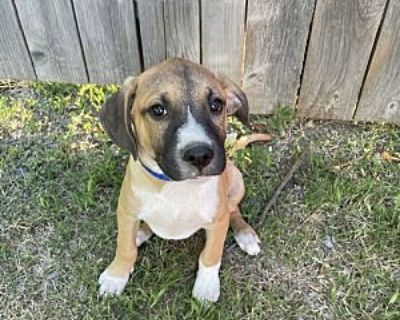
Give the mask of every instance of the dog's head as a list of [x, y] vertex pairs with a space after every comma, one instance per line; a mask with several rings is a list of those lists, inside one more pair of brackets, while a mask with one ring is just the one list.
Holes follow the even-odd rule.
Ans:
[[101, 123], [113, 142], [131, 152], [134, 159], [139, 159], [146, 165], [156, 171], [162, 171], [173, 180], [191, 179], [201, 176], [220, 175], [225, 168], [226, 160], [224, 145], [226, 134], [227, 115], [236, 115], [243, 123], [248, 124], [248, 104], [246, 95], [239, 87], [222, 75], [217, 75], [200, 65], [181, 59], [170, 59], [147, 70], [136, 78], [130, 78], [126, 79], [121, 89], [104, 104], [101, 113]]

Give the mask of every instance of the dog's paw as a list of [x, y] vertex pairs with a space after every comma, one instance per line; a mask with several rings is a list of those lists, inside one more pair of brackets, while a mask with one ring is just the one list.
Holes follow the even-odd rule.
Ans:
[[209, 302], [214, 302], [218, 301], [220, 294], [220, 282], [218, 274], [217, 276], [210, 277], [207, 279], [197, 277], [192, 293], [193, 297], [200, 301], [204, 303]]
[[192, 293], [193, 297], [203, 303], [214, 302], [218, 301], [220, 294], [220, 287], [219, 270], [220, 264], [213, 267], [205, 267], [200, 264], [196, 279]]
[[140, 229], [139, 229], [137, 233], [136, 239], [136, 243], [137, 247], [139, 247], [150, 238], [151, 238], [152, 234], [151, 233], [147, 233]]
[[234, 235], [236, 240], [236, 241], [241, 249], [245, 252], [250, 255], [256, 255], [261, 251], [260, 246], [260, 240], [256, 233], [252, 230], [245, 230], [247, 231], [242, 231]]
[[100, 284], [99, 296], [114, 295], [120, 295], [124, 289], [128, 281], [129, 276], [125, 277], [120, 277], [112, 276], [107, 273], [107, 269], [100, 275], [98, 283]]

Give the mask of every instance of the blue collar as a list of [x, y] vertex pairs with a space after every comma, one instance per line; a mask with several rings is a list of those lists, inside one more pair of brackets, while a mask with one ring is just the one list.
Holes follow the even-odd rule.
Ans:
[[172, 179], [170, 177], [163, 173], [158, 173], [154, 171], [148, 167], [139, 159], [139, 161], [142, 166], [147, 172], [148, 173], [153, 177], [160, 180], [165, 181], [172, 181]]

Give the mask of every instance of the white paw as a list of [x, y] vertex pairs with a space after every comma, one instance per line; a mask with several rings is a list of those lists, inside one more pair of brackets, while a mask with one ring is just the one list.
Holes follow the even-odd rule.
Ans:
[[99, 292], [100, 296], [111, 295], [120, 295], [125, 287], [128, 281], [128, 277], [119, 277], [111, 276], [107, 274], [107, 270], [106, 270], [100, 275], [99, 280], [100, 288]]
[[261, 251], [260, 246], [260, 240], [256, 234], [254, 233], [256, 232], [248, 231], [245, 231], [241, 232], [237, 233], [239, 234], [235, 234], [235, 238], [240, 248], [248, 254], [251, 255], [256, 255]]
[[146, 233], [140, 229], [139, 229], [137, 233], [136, 240], [136, 244], [138, 248], [152, 236], [151, 232], [150, 234]]
[[211, 267], [207, 267], [203, 266], [201, 262], [199, 264], [199, 268], [194, 286], [192, 293], [193, 297], [200, 301], [204, 303], [209, 302], [214, 302], [218, 301], [220, 294], [220, 285], [219, 272], [220, 262], [215, 266]]

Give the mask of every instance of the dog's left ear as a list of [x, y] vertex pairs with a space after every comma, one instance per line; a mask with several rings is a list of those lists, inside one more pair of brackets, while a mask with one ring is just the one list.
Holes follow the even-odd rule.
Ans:
[[248, 100], [246, 95], [242, 89], [236, 84], [225, 76], [220, 74], [217, 76], [226, 92], [227, 96], [227, 116], [235, 116], [246, 126], [250, 127], [249, 116], [249, 109]]
[[108, 99], [102, 107], [100, 114], [100, 121], [104, 129], [110, 137], [113, 142], [119, 146], [130, 151], [130, 152], [135, 160], [137, 159], [137, 145], [134, 133], [132, 129], [131, 111], [133, 106], [136, 89], [137, 85], [136, 81], [133, 77], [129, 77], [124, 82], [120, 90]]

